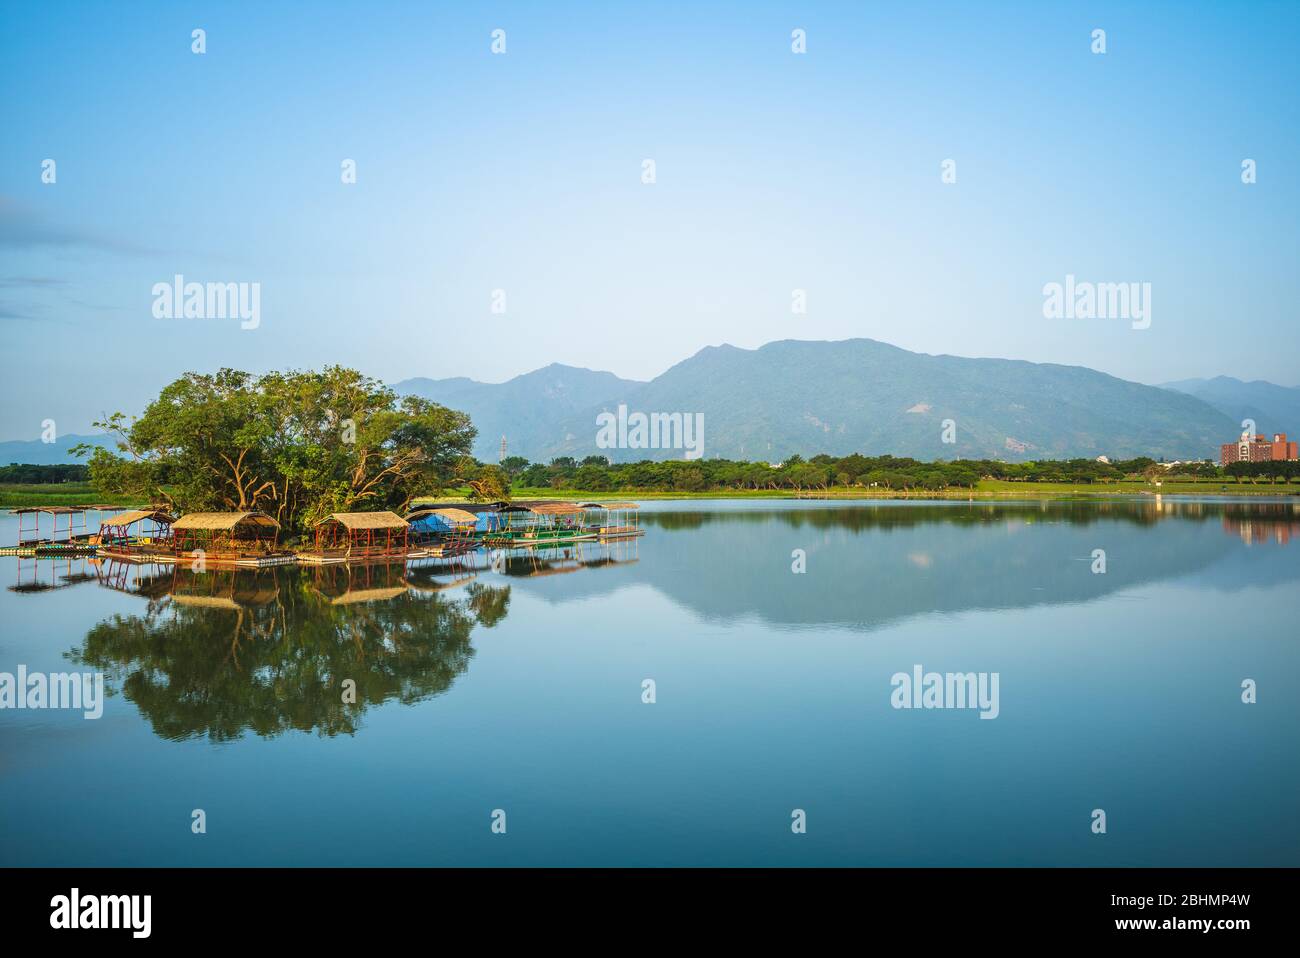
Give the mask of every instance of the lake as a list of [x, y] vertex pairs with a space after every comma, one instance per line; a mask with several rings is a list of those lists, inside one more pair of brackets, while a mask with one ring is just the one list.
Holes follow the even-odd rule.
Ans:
[[[445, 563], [216, 572], [74, 560], [0, 559], [0, 672], [102, 672], [109, 695], [97, 720], [71, 709], [0, 709], [0, 863], [7, 865], [1300, 865], [1300, 587], [1300, 502], [1149, 499], [1019, 503], [707, 501], [643, 503], [644, 538]], [[953, 698], [971, 672], [974, 688], [996, 693], [996, 709]], [[903, 683], [938, 672], [933, 708]], [[17, 538], [12, 516], [2, 517], [0, 543]], [[206, 833], [191, 830], [201, 808]]]

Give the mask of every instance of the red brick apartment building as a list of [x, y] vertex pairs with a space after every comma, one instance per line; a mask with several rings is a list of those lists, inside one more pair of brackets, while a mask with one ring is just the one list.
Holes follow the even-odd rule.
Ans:
[[1296, 441], [1288, 441], [1285, 433], [1274, 434], [1271, 442], [1263, 433], [1252, 437], [1243, 435], [1237, 442], [1221, 444], [1220, 463], [1225, 466], [1234, 462], [1262, 462], [1295, 460], [1299, 458]]

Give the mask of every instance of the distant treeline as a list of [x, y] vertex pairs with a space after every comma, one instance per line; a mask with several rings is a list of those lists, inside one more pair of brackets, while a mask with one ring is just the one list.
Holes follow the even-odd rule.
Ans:
[[1012, 463], [990, 460], [964, 460], [925, 462], [910, 458], [854, 455], [843, 457], [819, 455], [806, 460], [795, 454], [779, 464], [713, 459], [633, 462], [612, 464], [604, 456], [554, 458], [549, 464], [532, 463], [520, 456], [508, 457], [499, 466], [483, 466], [485, 471], [503, 470], [514, 487], [611, 491], [628, 490], [697, 492], [717, 489], [796, 490], [859, 486], [899, 490], [926, 490], [974, 486], [982, 479], [1075, 483], [1103, 483], [1128, 479], [1264, 480], [1293, 479], [1300, 475], [1300, 462], [1278, 462], [1230, 465], [1226, 469], [1208, 461], [1166, 466], [1149, 457], [1103, 463], [1089, 458]]
[[[1300, 480], [1300, 462], [1233, 463], [1225, 468], [1207, 461], [1167, 467], [1148, 457], [1103, 463], [1090, 459], [1053, 460], [1019, 463], [984, 460], [925, 461], [893, 456], [868, 457], [855, 454], [843, 458], [820, 454], [808, 460], [796, 455], [779, 464], [716, 459], [689, 461], [674, 460], [611, 464], [604, 456], [554, 458], [550, 464], [532, 463], [519, 456], [508, 457], [502, 464], [460, 469], [462, 475], [486, 486], [480, 498], [499, 498], [507, 487], [569, 489], [616, 492], [621, 490], [699, 492], [714, 490], [809, 490], [836, 487], [859, 487], [906, 491], [972, 487], [982, 479], [1089, 484], [1158, 478], [1235, 482], [1267, 482]], [[89, 468], [83, 464], [55, 465], [12, 464], [0, 468], [0, 484], [47, 484], [89, 481]]]
[[90, 476], [88, 466], [84, 464], [51, 465], [11, 464], [7, 466], [0, 466], [0, 483], [11, 484], [46, 484], [70, 482], [86, 482]]
[[1300, 476], [1300, 460], [1295, 461], [1265, 462], [1246, 463], [1242, 462], [1229, 464], [1225, 469], [1220, 470], [1225, 476], [1269, 480], [1281, 477], [1292, 481]]

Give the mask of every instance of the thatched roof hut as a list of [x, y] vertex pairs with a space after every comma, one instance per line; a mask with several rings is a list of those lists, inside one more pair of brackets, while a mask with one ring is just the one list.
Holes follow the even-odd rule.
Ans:
[[390, 511], [342, 512], [329, 514], [316, 524], [315, 547], [318, 552], [344, 550], [348, 557], [361, 556], [369, 557], [404, 556], [408, 550], [409, 522]]
[[176, 520], [172, 525], [173, 531], [194, 530], [221, 531], [231, 532], [261, 528], [279, 529], [279, 523], [272, 517], [259, 511], [246, 511], [242, 512], [213, 512], [189, 513]]
[[233, 557], [249, 553], [268, 553], [274, 550], [280, 527], [274, 518], [262, 512], [250, 511], [218, 513], [214, 512], [188, 513], [171, 525], [176, 551], [183, 552], [202, 549], [212, 558]]

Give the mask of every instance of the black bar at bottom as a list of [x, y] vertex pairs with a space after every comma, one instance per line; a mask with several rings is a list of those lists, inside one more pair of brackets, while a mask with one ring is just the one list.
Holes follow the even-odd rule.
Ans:
[[659, 942], [665, 946], [708, 938], [767, 942], [802, 933], [843, 930], [859, 941], [910, 939], [919, 947], [952, 940], [974, 945], [1043, 941], [1214, 942], [1218, 946], [1287, 934], [1292, 916], [1286, 914], [1297, 874], [1291, 869], [801, 869], [780, 870], [314, 869], [6, 869], [3, 930], [7, 942], [39, 937], [79, 944], [144, 941], [203, 944], [377, 945], [382, 939], [437, 940], [455, 932], [478, 936], [478, 945], [494, 947], [513, 939], [539, 946], [555, 936], [570, 944], [585, 940]]

